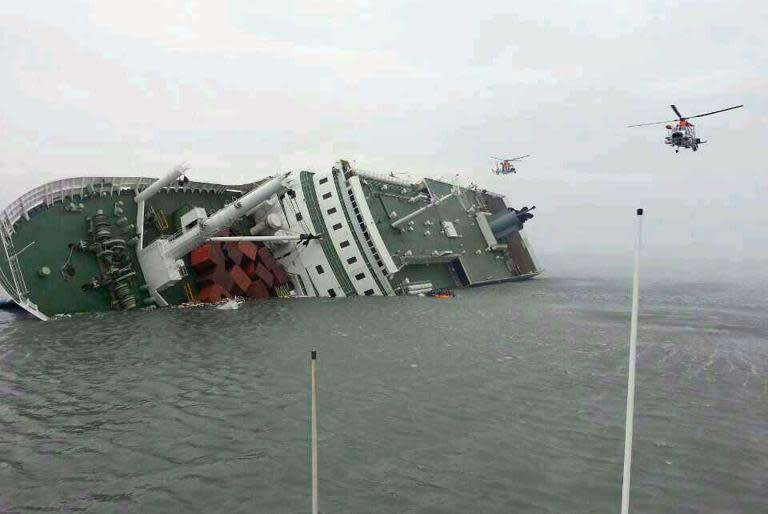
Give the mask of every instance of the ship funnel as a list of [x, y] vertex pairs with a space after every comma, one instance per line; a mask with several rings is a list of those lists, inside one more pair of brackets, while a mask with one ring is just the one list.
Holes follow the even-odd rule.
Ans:
[[505, 237], [514, 232], [522, 230], [524, 223], [535, 216], [530, 212], [535, 209], [535, 205], [530, 208], [526, 206], [519, 210], [511, 208], [507, 211], [489, 222], [489, 226], [497, 240]]

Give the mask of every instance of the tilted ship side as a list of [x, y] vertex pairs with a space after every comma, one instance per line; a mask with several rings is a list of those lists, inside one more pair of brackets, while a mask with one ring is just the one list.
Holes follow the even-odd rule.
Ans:
[[470, 286], [530, 278], [539, 273], [528, 245], [520, 230], [532, 215], [529, 208], [509, 209], [501, 195], [430, 179], [414, 182], [355, 169], [341, 160], [329, 171], [288, 173], [245, 185], [223, 185], [189, 181], [180, 167], [160, 179], [128, 177], [95, 177], [66, 179], [48, 183], [20, 197], [0, 213], [0, 282], [17, 304], [42, 320], [55, 315], [216, 301], [235, 296], [263, 299], [273, 296], [337, 297], [426, 293], [435, 289]]

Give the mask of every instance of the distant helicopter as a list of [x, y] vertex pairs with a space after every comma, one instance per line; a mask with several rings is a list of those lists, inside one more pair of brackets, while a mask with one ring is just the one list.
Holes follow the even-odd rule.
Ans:
[[697, 137], [694, 125], [687, 120], [702, 117], [743, 107], [743, 105], [735, 106], [689, 117], [683, 117], [675, 105], [671, 105], [672, 109], [678, 117], [676, 120], [672, 120], [639, 124], [627, 126], [629, 128], [661, 124], [665, 124], [669, 134], [665, 138], [665, 144], [675, 147], [675, 153], [678, 153], [680, 148], [688, 148], [695, 152], [700, 144], [707, 143]]
[[513, 162], [521, 160], [530, 156], [531, 155], [526, 155], [517, 157], [513, 158], [505, 159], [494, 157], [490, 157], [497, 161], [497, 165], [492, 171], [497, 175], [503, 175], [516, 173], [516, 169]]

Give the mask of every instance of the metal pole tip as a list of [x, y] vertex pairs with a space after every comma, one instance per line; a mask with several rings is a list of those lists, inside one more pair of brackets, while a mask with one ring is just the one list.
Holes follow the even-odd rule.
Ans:
[[643, 214], [643, 208], [638, 208], [637, 211], [636, 210], [638, 216], [644, 215]]
[[317, 351], [313, 350], [312, 352], [311, 350], [311, 360], [316, 360], [317, 358]]

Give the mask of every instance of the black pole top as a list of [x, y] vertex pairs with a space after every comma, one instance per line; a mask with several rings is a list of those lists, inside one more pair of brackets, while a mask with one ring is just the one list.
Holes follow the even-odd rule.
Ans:
[[312, 352], [311, 350], [311, 360], [316, 360], [317, 358], [317, 351], [313, 350]]
[[643, 208], [638, 208], [637, 211], [637, 215], [639, 216], [643, 215]]

